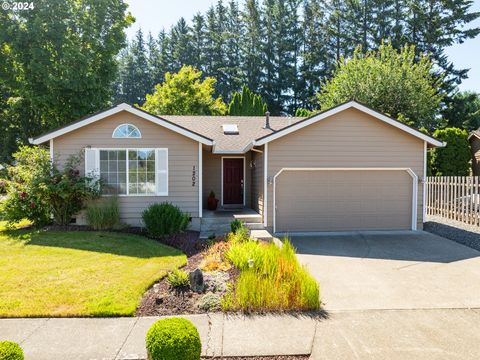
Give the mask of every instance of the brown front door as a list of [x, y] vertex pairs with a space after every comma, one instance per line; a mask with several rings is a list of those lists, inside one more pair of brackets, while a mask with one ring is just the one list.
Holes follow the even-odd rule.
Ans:
[[244, 173], [244, 158], [223, 158], [223, 204], [238, 204], [243, 205], [243, 201]]

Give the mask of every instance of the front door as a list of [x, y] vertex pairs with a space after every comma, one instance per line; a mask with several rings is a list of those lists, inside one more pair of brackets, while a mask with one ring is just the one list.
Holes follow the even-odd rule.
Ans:
[[244, 158], [223, 158], [223, 204], [228, 205], [243, 205], [244, 193]]

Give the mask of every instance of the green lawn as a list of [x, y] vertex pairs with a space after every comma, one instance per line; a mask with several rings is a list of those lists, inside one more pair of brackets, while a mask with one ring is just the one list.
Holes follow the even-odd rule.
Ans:
[[186, 256], [177, 250], [146, 238], [129, 234], [98, 232], [50, 232], [26, 230], [5, 230], [5, 222], [0, 222], [0, 317], [67, 316], [129, 316], [133, 315], [146, 289], [170, 270], [186, 264]]

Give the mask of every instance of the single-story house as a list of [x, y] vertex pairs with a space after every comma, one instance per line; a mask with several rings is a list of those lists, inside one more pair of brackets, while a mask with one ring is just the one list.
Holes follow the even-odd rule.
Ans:
[[470, 133], [468, 138], [470, 145], [471, 152], [472, 166], [472, 175], [475, 176], [480, 176], [480, 129], [476, 129], [478, 130], [473, 131]]
[[247, 208], [257, 212], [265, 229], [276, 232], [299, 232], [373, 230], [414, 230], [422, 228], [427, 148], [445, 146], [440, 141], [355, 101], [350, 101], [307, 118], [283, 117], [197, 116], [156, 116], [126, 104], [121, 104], [30, 140], [32, 144], [49, 144], [51, 156], [60, 164], [70, 155], [85, 151], [84, 172], [98, 172], [106, 183], [119, 194], [121, 217], [128, 224], [141, 225], [141, 212], [150, 204], [167, 200], [192, 215], [192, 228], [198, 229], [206, 212], [206, 199], [213, 190], [219, 199], [219, 210]]

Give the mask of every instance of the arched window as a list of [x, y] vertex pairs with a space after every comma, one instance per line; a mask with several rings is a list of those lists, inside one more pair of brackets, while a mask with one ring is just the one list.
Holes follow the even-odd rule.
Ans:
[[115, 138], [141, 138], [141, 134], [138, 128], [135, 126], [131, 124], [122, 124], [117, 127], [114, 131], [112, 137]]

